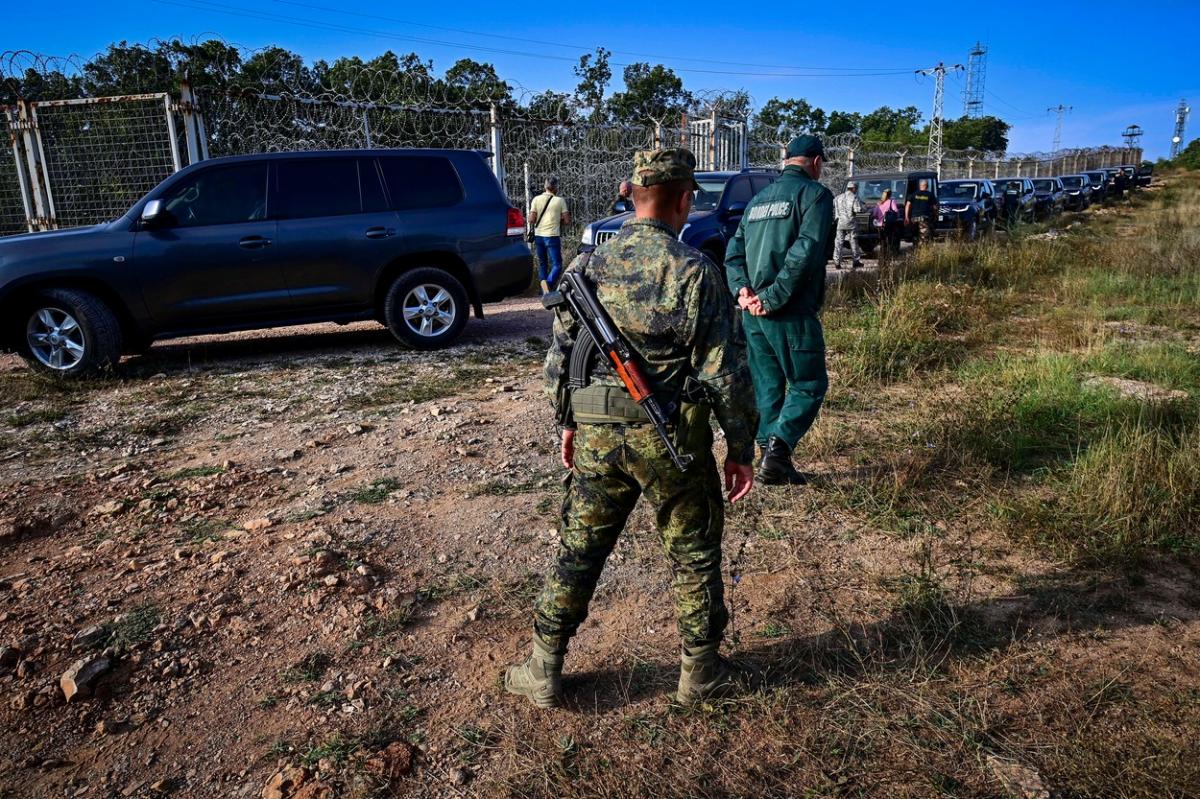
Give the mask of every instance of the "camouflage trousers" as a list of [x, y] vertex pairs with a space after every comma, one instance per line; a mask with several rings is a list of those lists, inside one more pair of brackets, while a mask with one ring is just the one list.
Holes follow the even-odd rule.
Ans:
[[933, 233], [933, 220], [929, 217], [919, 217], [913, 220], [917, 230], [916, 240], [918, 244], [925, 244], [932, 241]]
[[706, 419], [681, 447], [697, 458], [685, 473], [674, 465], [652, 426], [580, 424], [575, 439], [575, 466], [562, 508], [560, 548], [534, 607], [535, 631], [547, 644], [561, 651], [587, 616], [589, 603], [606, 561], [639, 497], [644, 495], [654, 512], [661, 542], [671, 566], [679, 632], [685, 647], [719, 642], [728, 620], [721, 573], [721, 547], [724, 513], [720, 482], [711, 450], [712, 434]]

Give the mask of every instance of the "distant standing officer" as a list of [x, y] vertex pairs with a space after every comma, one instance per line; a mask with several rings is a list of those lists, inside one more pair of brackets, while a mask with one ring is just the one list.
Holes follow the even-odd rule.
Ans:
[[536, 251], [539, 265], [539, 277], [543, 291], [553, 290], [557, 284], [562, 268], [561, 236], [563, 227], [571, 225], [571, 217], [565, 201], [558, 195], [559, 182], [557, 177], [549, 177], [545, 182], [545, 191], [532, 200], [529, 209], [530, 223], [534, 230]]
[[938, 205], [938, 199], [935, 193], [930, 190], [928, 179], [921, 179], [918, 184], [918, 189], [909, 196], [905, 204], [905, 219], [906, 225], [917, 224], [917, 241], [922, 244], [930, 242], [932, 238], [935, 221], [933, 215], [937, 213]]
[[823, 145], [817, 137], [805, 135], [791, 140], [786, 151], [785, 167], [779, 179], [755, 196], [728, 246], [725, 263], [729, 287], [742, 309], [755, 392], [760, 418], [756, 439], [764, 452], [758, 475], [764, 484], [806, 483], [792, 462], [792, 450], [815, 421], [828, 387], [823, 330], [818, 316], [825, 296], [826, 259], [833, 220], [833, 202], [831, 192], [818, 182], [824, 162]]
[[505, 671], [505, 690], [525, 697], [541, 708], [558, 707], [562, 698], [561, 675], [567, 644], [585, 618], [596, 583], [623, 527], [642, 495], [652, 509], [671, 565], [682, 659], [678, 698], [686, 703], [722, 693], [739, 684], [739, 671], [718, 653], [727, 619], [721, 571], [723, 517], [722, 484], [712, 452], [711, 409], [724, 433], [728, 452], [722, 472], [731, 503], [744, 497], [752, 486], [755, 413], [743, 335], [720, 270], [705, 255], [677, 239], [693, 203], [695, 157], [685, 149], [644, 151], [635, 155], [633, 189], [636, 217], [626, 221], [616, 236], [574, 260], [568, 270], [581, 272], [594, 286], [597, 299], [636, 352], [654, 393], [664, 405], [680, 397], [689, 383], [704, 397], [684, 398], [675, 423], [678, 449], [696, 459], [685, 472], [677, 468], [647, 417], [603, 359], [574, 359], [580, 330], [569, 314], [557, 312], [545, 368], [545, 386], [562, 424], [561, 460], [572, 473], [561, 513], [560, 549], [535, 605], [533, 651], [527, 659]]
[[612, 205], [610, 209], [611, 214], [615, 215], [634, 211], [632, 196], [633, 184], [628, 180], [623, 180], [619, 185], [618, 196]]
[[834, 199], [834, 214], [836, 221], [835, 244], [833, 258], [835, 266], [840, 269], [842, 265], [845, 238], [849, 238], [852, 257], [852, 270], [861, 267], [861, 253], [857, 235], [856, 215], [862, 212], [863, 207], [857, 194], [857, 184], [852, 181], [847, 183], [846, 190]]

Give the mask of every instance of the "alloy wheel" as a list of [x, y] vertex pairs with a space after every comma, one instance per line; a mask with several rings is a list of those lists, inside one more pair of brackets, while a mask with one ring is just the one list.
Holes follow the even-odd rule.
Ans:
[[59, 308], [49, 307], [36, 310], [31, 316], [27, 325], [27, 342], [32, 354], [42, 365], [57, 371], [67, 371], [78, 365], [84, 358], [86, 351], [86, 344], [82, 329], [76, 319], [69, 313]]

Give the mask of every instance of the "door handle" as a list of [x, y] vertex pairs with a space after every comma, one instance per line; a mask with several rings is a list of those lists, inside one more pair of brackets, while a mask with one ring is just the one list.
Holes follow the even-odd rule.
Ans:
[[395, 235], [395, 229], [387, 228], [380, 226], [375, 226], [367, 229], [365, 233], [365, 237], [372, 239], [384, 239]]
[[242, 238], [239, 242], [239, 246], [246, 249], [259, 249], [267, 246], [271, 244], [271, 240], [262, 236], [254, 235]]

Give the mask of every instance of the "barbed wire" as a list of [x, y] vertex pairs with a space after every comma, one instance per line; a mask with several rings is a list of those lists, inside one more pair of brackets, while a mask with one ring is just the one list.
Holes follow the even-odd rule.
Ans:
[[[162, 92], [178, 99], [186, 83], [203, 118], [209, 156], [320, 149], [430, 147], [500, 150], [503, 184], [513, 204], [524, 205], [549, 175], [558, 177], [578, 223], [565, 232], [569, 242], [578, 238], [583, 223], [607, 214], [619, 182], [630, 175], [634, 151], [657, 146], [690, 146], [707, 168], [778, 167], [785, 143], [754, 124], [753, 99], [745, 91], [677, 89], [631, 104], [627, 92], [609, 96], [609, 108], [595, 108], [575, 93], [531, 90], [499, 77], [489, 65], [461, 59], [440, 75], [414, 55], [387, 54], [366, 62], [356, 58], [309, 62], [282, 48], [248, 49], [210, 37], [203, 40], [151, 40], [148, 44], [116, 47], [91, 58], [50, 56], [26, 50], [0, 52], [0, 104]], [[52, 155], [54, 190], [79, 211], [61, 221], [80, 224], [120, 214], [137, 194], [170, 173], [171, 163], [161, 149], [164, 137], [153, 118], [108, 101], [107, 108], [56, 114], [58, 150]], [[1124, 149], [1090, 148], [1055, 153], [1011, 154], [982, 151], [947, 151], [940, 166], [944, 177], [999, 176], [1111, 165]], [[824, 137], [828, 163], [822, 181], [834, 187], [852, 173], [934, 168], [923, 145], [865, 141], [852, 133]], [[7, 233], [18, 216], [14, 171], [0, 167], [0, 215]], [[120, 153], [145, 150], [151, 138], [156, 156], [140, 165], [138, 175], [121, 175]], [[99, 162], [110, 165], [99, 178], [91, 167]]]

